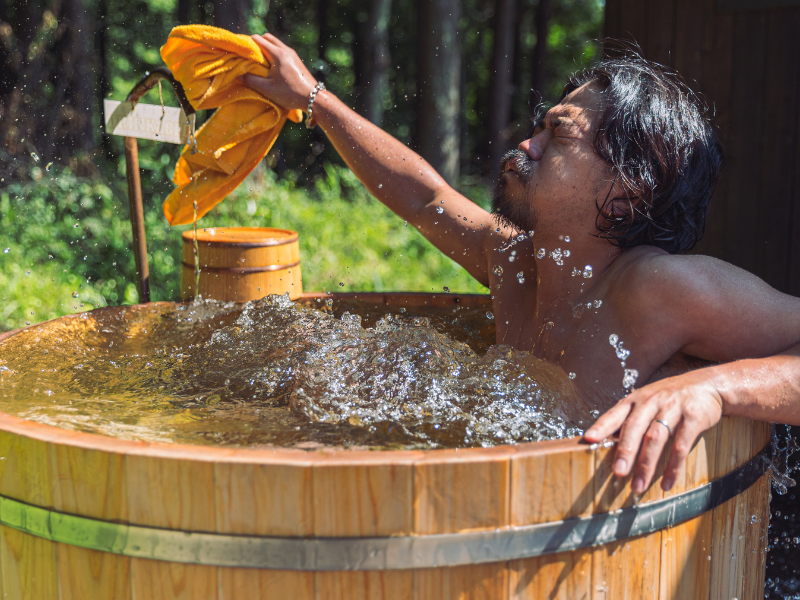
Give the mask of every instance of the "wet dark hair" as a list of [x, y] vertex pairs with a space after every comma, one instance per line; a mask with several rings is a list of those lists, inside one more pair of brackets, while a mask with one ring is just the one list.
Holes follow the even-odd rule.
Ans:
[[618, 56], [604, 58], [600, 63], [573, 76], [565, 87], [563, 98], [582, 85], [593, 82], [603, 90], [603, 103], [594, 142], [597, 153], [614, 167], [614, 181], [620, 180], [631, 193], [627, 210], [608, 215], [611, 203], [622, 199], [608, 196], [598, 207], [597, 227], [600, 235], [622, 249], [645, 244], [656, 246], [672, 253], [684, 252], [693, 248], [703, 235], [710, 201], [722, 165], [722, 150], [707, 116], [708, 108], [678, 74], [656, 63], [645, 60], [636, 49], [626, 48]]

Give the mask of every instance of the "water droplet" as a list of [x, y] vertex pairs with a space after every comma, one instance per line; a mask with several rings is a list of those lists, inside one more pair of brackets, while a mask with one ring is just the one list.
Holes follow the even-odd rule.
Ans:
[[36, 162], [40, 162], [40, 158], [36, 152], [31, 152], [30, 155]]
[[576, 373], [572, 372], [570, 372], [568, 376], [570, 380], [574, 380], [576, 377]]
[[28, 275], [30, 275], [31, 271], [29, 268], [28, 270], [26, 270], [25, 274]]
[[72, 294], [73, 299], [74, 298], [78, 298], [79, 297], [79, 293], [78, 291], [74, 291]]
[[407, 226], [408, 222], [407, 220], [404, 220], [404, 226]]
[[751, 516], [751, 524], [756, 524], [754, 523], [758, 522], [758, 518], [755, 514]]
[[594, 409], [590, 411], [590, 414], [592, 418], [596, 419], [600, 416], [600, 412], [598, 409]]
[[45, 170], [48, 171], [49, 171], [53, 163], [51, 162], [50, 162], [45, 166]]
[[536, 256], [539, 259], [545, 258], [544, 257], [546, 253], [546, 252], [545, 248], [541, 248], [537, 251]]
[[624, 361], [630, 356], [630, 350], [626, 349], [622, 347], [622, 341], [617, 347], [616, 355], [619, 360]]
[[4, 250], [4, 254], [8, 254], [10, 252], [10, 248], [5, 248]]
[[326, 306], [331, 307], [333, 306], [333, 300], [329, 298], [329, 299], [326, 300]]
[[556, 249], [550, 252], [549, 256], [554, 260], [557, 265], [563, 266], [562, 252], [560, 248], [556, 248]]
[[581, 271], [575, 267], [573, 267], [573, 269], [571, 273], [571, 276], [574, 277], [581, 275]]
[[77, 222], [76, 224], [73, 225], [73, 228], [77, 228], [78, 226]]
[[524, 274], [521, 270], [520, 272], [518, 272], [516, 276], [518, 281], [520, 284], [524, 283], [525, 279]]
[[619, 338], [617, 334], [611, 334], [609, 337], [609, 344], [613, 346], [617, 345], [619, 341]]
[[572, 240], [570, 240], [570, 236], [564, 236], [564, 240], [567, 244], [568, 243]]
[[444, 292], [448, 293], [450, 292], [450, 288], [446, 286], [443, 287]]
[[503, 270], [502, 266], [498, 265], [496, 265], [493, 269], [493, 273], [498, 276], [502, 275], [503, 274]]
[[626, 390], [630, 390], [634, 386], [639, 375], [638, 370], [634, 369], [625, 369], [624, 372], [622, 384]]
[[599, 308], [601, 307], [603, 302], [602, 301], [602, 300], [597, 299], [599, 300], [595, 300], [593, 304], [594, 306], [594, 308]]
[[586, 265], [583, 272], [583, 278], [591, 278], [593, 275], [593, 269], [591, 265]]
[[551, 321], [548, 321], [547, 323], [546, 321], [545, 328], [548, 330], [552, 329], [554, 325], [555, 324]]
[[563, 256], [568, 258], [569, 257], [571, 256], [571, 251], [569, 250], [564, 250], [563, 252]]
[[381, 184], [379, 184], [378, 187], [380, 189], [382, 189], [383, 185]]
[[494, 319], [494, 316], [492, 312], [487, 312], [486, 315], [487, 319], [492, 320]]
[[344, 287], [345, 284], [343, 282], [339, 282], [339, 286], [342, 287]]
[[442, 206], [440, 206], [436, 208], [436, 212], [439, 214], [441, 214], [445, 211], [444, 210]]

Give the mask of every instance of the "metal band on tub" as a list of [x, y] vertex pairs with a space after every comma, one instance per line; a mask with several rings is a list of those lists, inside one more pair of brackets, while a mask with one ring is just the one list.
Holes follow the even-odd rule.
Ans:
[[0, 524], [55, 542], [139, 558], [214, 566], [313, 571], [378, 570], [444, 567], [520, 559], [596, 546], [649, 533], [687, 521], [713, 509], [748, 489], [769, 469], [769, 462], [763, 450], [746, 464], [714, 481], [678, 495], [650, 503], [592, 516], [518, 527], [465, 533], [396, 537], [296, 538], [236, 535], [180, 531], [109, 522], [54, 511], [0, 496]]

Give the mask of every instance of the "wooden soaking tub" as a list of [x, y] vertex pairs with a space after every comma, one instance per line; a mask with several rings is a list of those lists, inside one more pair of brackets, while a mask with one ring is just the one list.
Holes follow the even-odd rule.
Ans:
[[[597, 599], [754, 600], [763, 596], [769, 481], [760, 452], [768, 444], [769, 425], [729, 417], [702, 436], [689, 457], [686, 474], [668, 494], [660, 491], [660, 474], [636, 506], [629, 482], [610, 475], [614, 446], [588, 446], [576, 438], [482, 449], [403, 451], [248, 449], [134, 442], [54, 428], [0, 413], [0, 574], [3, 598], [60, 599], [400, 599]], [[444, 306], [487, 302], [482, 297], [436, 294], [371, 294], [367, 298], [392, 304]]]

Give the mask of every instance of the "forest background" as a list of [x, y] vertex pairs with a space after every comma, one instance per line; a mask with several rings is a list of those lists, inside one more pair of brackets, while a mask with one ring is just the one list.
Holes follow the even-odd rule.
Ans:
[[[243, 33], [272, 32], [289, 44], [336, 95], [428, 159], [446, 179], [474, 200], [486, 206], [501, 154], [521, 141], [530, 117], [530, 104], [557, 99], [569, 75], [598, 57], [604, 0], [116, 0], [0, 0], [0, 331], [98, 306], [137, 302], [121, 138], [103, 133], [102, 99], [124, 99], [139, 78], [162, 62], [158, 51], [174, 25], [203, 22]], [[300, 232], [305, 290], [358, 290], [483, 291], [478, 283], [366, 193], [318, 128], [310, 133], [301, 125], [288, 124], [262, 166], [237, 191], [202, 220], [200, 225], [254, 225], [292, 228]], [[179, 300], [180, 233], [186, 228], [169, 228], [160, 209], [181, 147], [139, 140], [153, 300]], [[153, 89], [142, 102], [159, 104], [159, 91]], [[167, 85], [163, 93], [164, 104], [177, 105]]]

